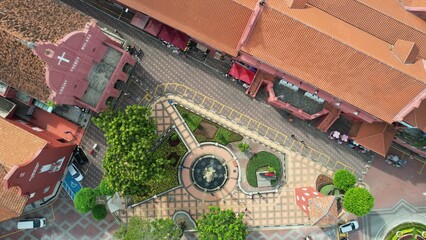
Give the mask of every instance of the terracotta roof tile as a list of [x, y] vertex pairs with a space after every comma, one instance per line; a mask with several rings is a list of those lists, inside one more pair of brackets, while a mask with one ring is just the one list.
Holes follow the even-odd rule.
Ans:
[[403, 121], [411, 125], [420, 129], [424, 132], [426, 132], [426, 100], [423, 100], [419, 107], [417, 108], [416, 108], [407, 115], [404, 117]]
[[[14, 166], [14, 165], [18, 165], [30, 160], [44, 148], [47, 143], [44, 139], [40, 138], [33, 134], [13, 124], [2, 118], [0, 118], [0, 164], [4, 166], [8, 170]], [[16, 147], [18, 146], [26, 146], [24, 147]]]
[[393, 125], [381, 122], [379, 124], [378, 122], [372, 123], [363, 122], [357, 133], [355, 138], [356, 142], [365, 147], [383, 156], [386, 155], [392, 143], [396, 131]]
[[323, 197], [318, 197], [310, 199], [309, 200], [310, 223], [313, 225], [322, 226], [329, 226], [337, 224], [339, 220], [338, 215], [337, 206], [337, 202], [334, 196], [327, 196]]
[[[18, 195], [19, 191], [18, 187], [14, 187], [10, 189], [5, 189], [3, 185], [4, 184], [0, 184], [0, 222], [13, 218], [17, 217], [21, 215], [27, 202], [27, 197], [22, 196]], [[0, 165], [0, 180], [4, 180], [3, 179], [7, 173], [5, 169]]]
[[1, 30], [0, 31], [0, 59], [3, 59], [0, 62], [0, 80], [10, 86], [26, 93], [33, 97], [42, 101], [47, 101], [50, 91], [46, 84], [45, 75], [45, 65], [37, 56], [33, 54], [30, 48], [29, 48], [14, 37]]
[[411, 7], [426, 7], [426, 0], [401, 0], [401, 2], [402, 2], [404, 6]]
[[387, 122], [393, 122], [393, 118], [417, 95], [425, 88], [426, 76], [421, 60], [412, 65], [403, 65], [389, 50], [389, 44], [374, 37], [309, 5], [304, 9], [290, 9], [281, 1], [271, 0], [272, 5], [280, 10], [265, 7], [246, 45], [241, 49], [256, 58], [288, 73], [332, 94], [345, 101]]
[[[179, 0], [172, 1], [164, 0], [119, 0], [123, 4], [129, 6], [181, 31], [196, 39], [205, 43], [219, 50], [224, 51], [235, 56], [237, 52], [236, 48], [239, 41], [251, 15], [252, 10], [236, 2], [228, 0], [217, 0], [213, 1], [193, 0], [195, 1]], [[251, 2], [245, 1], [249, 4]]]
[[54, 43], [73, 31], [84, 29], [85, 24], [91, 20], [89, 17], [85, 16], [66, 5], [56, 0], [37, 0], [33, 1], [21, 0], [9, 0], [5, 1], [0, 1], [0, 8], [2, 12], [0, 15], [0, 60], [0, 80], [13, 87], [26, 93], [35, 98], [46, 102], [50, 93], [45, 81], [45, 64], [33, 54], [25, 42], [49, 41]]
[[378, 0], [341, 0], [337, 1], [333, 0], [308, 0], [310, 4], [354, 26], [393, 45], [399, 39], [415, 42], [419, 48], [420, 52], [419, 54], [422, 58], [426, 58], [426, 25], [423, 20], [405, 10], [399, 1], [395, 1], [386, 0], [382, 1]]
[[256, 4], [258, 3], [258, 0], [233, 0], [233, 1], [238, 3], [250, 9], [254, 9]]
[[410, 63], [414, 63], [416, 60], [419, 50], [415, 44], [415, 43], [402, 40], [398, 39], [392, 48], [392, 51], [401, 62], [405, 64]]

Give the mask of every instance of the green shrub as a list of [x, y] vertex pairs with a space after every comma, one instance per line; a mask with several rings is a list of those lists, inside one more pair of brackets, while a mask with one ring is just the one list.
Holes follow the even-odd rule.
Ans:
[[97, 196], [110, 196], [114, 194], [114, 190], [112, 189], [110, 184], [108, 183], [106, 179], [102, 179], [99, 185], [96, 189], [95, 191], [96, 191]]
[[273, 173], [275, 172], [275, 169], [273, 167], [269, 166], [268, 167], [268, 172]]
[[249, 149], [250, 145], [249, 147], [249, 144], [245, 143], [240, 143], [239, 142], [238, 147], [242, 153], [243, 152], [244, 152]]
[[280, 161], [277, 156], [271, 153], [265, 151], [261, 151], [261, 152], [255, 154], [249, 161], [247, 167], [247, 180], [250, 185], [254, 187], [258, 187], [257, 183], [257, 179], [256, 172], [259, 168], [271, 166], [276, 172], [276, 180], [272, 180], [271, 183], [274, 184], [281, 178], [281, 166]]
[[320, 189], [320, 193], [324, 194], [325, 195], [332, 195], [333, 191], [334, 193], [335, 186], [332, 184], [328, 184], [330, 185], [327, 185], [323, 187]]
[[93, 189], [85, 187], [80, 190], [75, 196], [74, 201], [74, 205], [77, 210], [81, 213], [86, 213], [93, 209], [95, 205], [96, 199], [95, 191]]
[[345, 194], [344, 199], [344, 203], [343, 205], [346, 210], [358, 216], [359, 217], [363, 216], [370, 212], [374, 205], [374, 198], [369, 191], [363, 188], [350, 188]]
[[336, 187], [336, 188], [346, 191], [354, 186], [356, 182], [356, 179], [354, 175], [348, 171], [346, 170], [337, 170], [334, 175], [333, 182]]
[[195, 135], [195, 136], [197, 140], [197, 141], [201, 143], [201, 142], [205, 142], [209, 140], [208, 139], [206, 136], [199, 134]]
[[178, 139], [178, 134], [177, 133], [173, 133], [170, 137], [170, 140], [173, 141], [177, 141]]
[[231, 142], [241, 141], [243, 137], [240, 135], [230, 131], [222, 127], [220, 127], [216, 133], [216, 134], [213, 140], [223, 145], [226, 145]]
[[92, 210], [93, 218], [97, 220], [102, 220], [106, 217], [107, 213], [107, 212], [106, 208], [104, 204], [96, 204], [93, 208]]

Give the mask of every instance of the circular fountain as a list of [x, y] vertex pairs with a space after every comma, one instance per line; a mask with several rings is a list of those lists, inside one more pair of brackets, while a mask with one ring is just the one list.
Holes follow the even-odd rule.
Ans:
[[213, 192], [219, 190], [226, 182], [228, 178], [228, 170], [227, 166], [224, 161], [215, 156], [211, 155], [207, 155], [199, 158], [194, 162], [191, 168], [191, 179], [197, 188], [207, 192]]

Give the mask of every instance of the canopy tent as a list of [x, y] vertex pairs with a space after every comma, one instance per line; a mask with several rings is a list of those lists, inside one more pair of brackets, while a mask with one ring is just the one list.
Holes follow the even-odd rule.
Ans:
[[396, 130], [393, 125], [381, 122], [382, 123], [371, 123], [363, 122], [358, 131], [355, 138], [356, 142], [364, 147], [373, 151], [383, 156], [386, 155], [392, 143]]
[[228, 74], [238, 79], [247, 83], [247, 84], [251, 84], [256, 74], [245, 67], [240, 64], [236, 62], [234, 62]]
[[144, 29], [144, 31], [156, 37], [157, 37], [161, 30], [163, 25], [162, 23], [154, 19], [150, 18]]
[[131, 22], [131, 24], [141, 29], [145, 29], [144, 28], [147, 24], [149, 20], [149, 17], [147, 15], [137, 12], [136, 13]]
[[158, 37], [159, 38], [167, 42], [171, 43], [173, 40], [177, 32], [175, 29], [167, 25], [163, 25], [159, 34]]
[[185, 50], [189, 41], [190, 37], [184, 33], [177, 31], [177, 32], [174, 37], [171, 43], [175, 46], [182, 50]]

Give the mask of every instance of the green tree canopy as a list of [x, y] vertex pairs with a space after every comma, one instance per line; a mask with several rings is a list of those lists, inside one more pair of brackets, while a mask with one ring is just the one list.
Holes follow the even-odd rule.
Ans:
[[100, 196], [111, 196], [115, 193], [111, 186], [113, 185], [109, 183], [107, 179], [103, 178], [100, 183], [96, 190]]
[[177, 240], [181, 238], [182, 234], [182, 230], [176, 225], [172, 219], [158, 219], [152, 220], [139, 217], [131, 217], [128, 225], [122, 225], [114, 234], [114, 239], [125, 240], [136, 240], [140, 239], [147, 240], [158, 240], [162, 239], [167, 240]]
[[356, 182], [356, 179], [354, 175], [348, 171], [346, 170], [339, 170], [335, 172], [333, 182], [334, 184], [338, 189], [346, 191], [354, 186]]
[[374, 205], [374, 198], [369, 191], [363, 188], [351, 188], [345, 193], [343, 207], [348, 211], [360, 217], [365, 215], [370, 212]]
[[211, 205], [209, 214], [203, 214], [202, 218], [196, 221], [198, 225], [196, 229], [199, 233], [199, 239], [216, 240], [226, 240], [230, 239], [237, 240], [245, 240], [248, 233], [246, 225], [242, 219], [244, 214], [240, 214], [237, 218], [233, 210], [222, 210], [218, 207], [212, 206]]
[[92, 212], [93, 218], [95, 218], [97, 220], [102, 220], [106, 217], [107, 213], [107, 212], [106, 208], [104, 204], [97, 204], [93, 207]]
[[166, 173], [164, 166], [172, 162], [166, 159], [155, 158], [152, 153], [153, 143], [157, 137], [156, 132], [156, 126], [154, 120], [150, 117], [151, 113], [151, 109], [143, 106], [132, 105], [127, 107], [125, 111], [115, 110], [109, 110], [100, 114], [99, 117], [93, 120], [96, 125], [105, 132], [105, 135], [108, 145], [103, 161], [103, 166], [105, 179], [111, 186], [112, 190], [128, 195], [143, 195], [148, 193], [146, 183], [149, 180], [161, 181]]
[[77, 210], [81, 213], [86, 213], [92, 210], [95, 205], [96, 200], [96, 196], [94, 190], [90, 188], [85, 187], [80, 190], [75, 196], [74, 201], [74, 205]]

